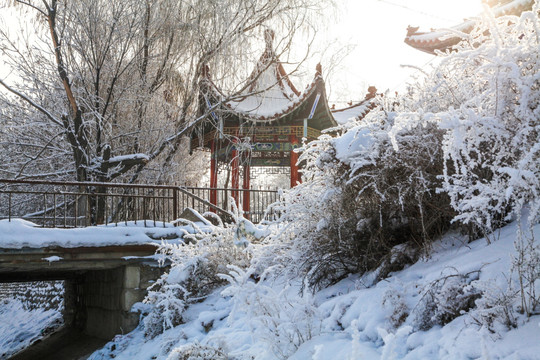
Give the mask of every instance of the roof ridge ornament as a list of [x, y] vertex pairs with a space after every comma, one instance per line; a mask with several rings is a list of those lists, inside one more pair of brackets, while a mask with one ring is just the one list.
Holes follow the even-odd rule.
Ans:
[[276, 60], [276, 56], [275, 51], [273, 45], [275, 34], [274, 30], [267, 28], [264, 32], [265, 50], [259, 62], [259, 66], [264, 66]]
[[316, 76], [322, 76], [322, 66], [320, 62], [316, 65]]

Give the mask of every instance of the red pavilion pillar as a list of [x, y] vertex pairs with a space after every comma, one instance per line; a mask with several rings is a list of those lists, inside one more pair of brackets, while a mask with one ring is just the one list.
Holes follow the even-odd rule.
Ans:
[[244, 216], [246, 219], [250, 219], [250, 169], [249, 160], [246, 160], [246, 164], [244, 165], [243, 172], [243, 208]]
[[238, 152], [236, 148], [236, 142], [235, 142], [232, 153], [232, 160], [231, 165], [232, 171], [231, 178], [232, 196], [237, 206], [239, 205], [238, 197], [239, 181], [239, 163]]
[[[291, 150], [290, 155], [290, 184], [291, 188], [292, 188], [297, 185], [298, 182], [301, 182], [298, 166], [297, 164], [299, 155], [295, 152]], [[292, 135], [291, 134], [290, 139], [291, 146], [298, 145], [299, 143], [298, 139], [296, 135]]]
[[[216, 187], [217, 189], [217, 151], [215, 141], [216, 140], [212, 140], [211, 146], [211, 150], [210, 173], [210, 203], [217, 206], [217, 192]], [[211, 211], [215, 212], [215, 209], [211, 209]]]

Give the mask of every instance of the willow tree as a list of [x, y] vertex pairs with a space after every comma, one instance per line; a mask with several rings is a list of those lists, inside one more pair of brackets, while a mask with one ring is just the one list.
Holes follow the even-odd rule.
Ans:
[[2, 176], [17, 178], [43, 177], [84, 181], [93, 180], [108, 182], [119, 178], [133, 182], [141, 178], [161, 179], [164, 171], [183, 148], [182, 139], [191, 126], [202, 120], [197, 118], [199, 77], [209, 63], [216, 81], [229, 88], [240, 91], [247, 86], [245, 72], [256, 55], [264, 29], [270, 26], [277, 30], [277, 43], [281, 52], [289, 52], [296, 35], [314, 33], [314, 21], [323, 9], [317, 0], [227, 0], [219, 1], [197, 0], [123, 0], [119, 1], [97, 0], [15, 0], [3, 6], [11, 7], [21, 20], [16, 27], [4, 22], [0, 27], [0, 50], [4, 67], [9, 69], [9, 76], [0, 80], [4, 90], [0, 92], [0, 155]]

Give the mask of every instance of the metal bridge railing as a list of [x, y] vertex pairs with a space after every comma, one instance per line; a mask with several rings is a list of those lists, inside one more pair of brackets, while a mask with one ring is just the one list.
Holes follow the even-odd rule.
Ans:
[[279, 192], [276, 190], [237, 189], [215, 188], [193, 187], [181, 187], [190, 194], [181, 191], [180, 200], [185, 207], [189, 207], [201, 212], [212, 211], [206, 204], [196, 201], [197, 198], [204, 199], [210, 199], [212, 192], [214, 192], [217, 206], [222, 209], [231, 209], [231, 201], [235, 201], [241, 210], [246, 199], [249, 201], [249, 211], [244, 212], [245, 217], [256, 223], [262, 220], [269, 205], [279, 200]]
[[[235, 195], [241, 205], [245, 194], [249, 191], [251, 208], [244, 216], [255, 222], [262, 220], [268, 205], [278, 200], [278, 192], [272, 190], [237, 190], [216, 188], [186, 187], [159, 185], [118, 184], [91, 182], [70, 182], [27, 180], [0, 180], [0, 219], [22, 218], [44, 227], [61, 227], [66, 228], [83, 227], [101, 224], [115, 224], [131, 222], [145, 226], [162, 226], [179, 218], [185, 208], [192, 208], [201, 213], [212, 211], [225, 218], [232, 216], [226, 209], [230, 208], [229, 203]], [[217, 206], [208, 201], [211, 190], [217, 194]]]

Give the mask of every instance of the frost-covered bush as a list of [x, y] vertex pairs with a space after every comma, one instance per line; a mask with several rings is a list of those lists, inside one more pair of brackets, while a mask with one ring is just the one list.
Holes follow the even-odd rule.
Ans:
[[435, 124], [444, 132], [443, 147], [445, 160], [442, 175], [443, 183], [441, 189], [450, 196], [452, 206], [457, 212], [456, 221], [473, 225], [481, 235], [487, 235], [519, 213], [527, 202], [531, 208], [530, 217], [531, 222], [538, 220], [540, 204], [540, 35], [539, 5], [537, 1], [533, 11], [522, 13], [521, 17], [507, 16], [494, 18], [488, 10], [470, 35], [464, 35], [464, 41], [458, 47], [458, 51], [443, 55], [440, 65], [426, 79], [420, 87], [422, 95], [417, 103], [418, 109], [413, 113], [403, 113], [398, 116], [392, 134], [399, 134], [421, 124]]
[[498, 333], [497, 325], [503, 325], [508, 330], [517, 326], [516, 313], [514, 309], [515, 302], [518, 297], [518, 292], [510, 282], [507, 288], [503, 289], [497, 286], [492, 282], [477, 282], [476, 287], [481, 290], [481, 295], [476, 301], [476, 309], [469, 314], [474, 323], [489, 330], [491, 333]]
[[394, 289], [390, 289], [384, 294], [383, 299], [382, 305], [390, 310], [391, 314], [388, 318], [389, 323], [392, 327], [396, 329], [400, 327], [405, 321], [409, 315], [409, 309], [402, 295]]
[[222, 350], [217, 348], [206, 345], [202, 345], [197, 342], [183, 345], [172, 350], [166, 360], [227, 360], [230, 358]]
[[507, 331], [518, 326], [518, 314], [524, 314], [528, 319], [533, 315], [537, 315], [540, 308], [540, 246], [530, 229], [523, 229], [522, 217], [518, 213], [517, 232], [514, 242], [515, 253], [510, 254], [512, 260], [505, 286], [501, 286], [492, 281], [478, 282], [474, 285], [481, 290], [481, 296], [476, 302], [477, 308], [469, 314], [474, 323], [487, 329], [493, 333], [497, 333], [501, 324]]
[[311, 294], [305, 290], [302, 296], [287, 286], [279, 286], [279, 291], [272, 288], [262, 277], [258, 283], [251, 279], [255, 268], [246, 270], [233, 266], [229, 266], [229, 274], [220, 275], [230, 283], [222, 292], [222, 296], [232, 296], [233, 308], [229, 317], [229, 321], [233, 321], [236, 316], [240, 314], [249, 320], [249, 325], [254, 337], [267, 343], [272, 355], [280, 359], [288, 359], [303, 343], [320, 334], [322, 318]]
[[466, 274], [454, 273], [449, 275], [443, 276], [427, 285], [423, 291], [420, 300], [411, 313], [413, 317], [413, 323], [415, 327], [420, 330], [427, 330], [436, 325], [445, 325], [463, 313], [475, 307], [475, 300], [480, 297], [481, 291], [470, 283], [478, 279], [479, 271], [474, 271]]
[[283, 230], [273, 236], [270, 242], [279, 242], [288, 249], [282, 259], [278, 259], [290, 269], [292, 264], [295, 272], [307, 278], [309, 286], [316, 289], [335, 283], [350, 273], [363, 272], [376, 269], [383, 261], [390, 266], [380, 274], [398, 270], [406, 263], [388, 259], [391, 249], [400, 244], [408, 243], [403, 249], [412, 257], [391, 255], [394, 260], [398, 257], [404, 261], [415, 261], [420, 251], [409, 251], [413, 249], [428, 250], [432, 240], [446, 230], [453, 215], [447, 196], [435, 190], [442, 185], [438, 177], [442, 173], [443, 161], [441, 146], [442, 132], [434, 126], [417, 126], [396, 135], [394, 139], [399, 145], [399, 152], [393, 148], [389, 134], [398, 111], [404, 111], [410, 104], [405, 98], [398, 104], [392, 99], [384, 99], [362, 122], [348, 124], [347, 128], [337, 129], [342, 132], [336, 137], [326, 135], [307, 145], [300, 159], [305, 162], [303, 177], [304, 182], [288, 192], [281, 203]]
[[[376, 279], [378, 280], [386, 278], [391, 272], [402, 270], [406, 265], [415, 263], [420, 257], [420, 253], [418, 247], [412, 242], [397, 245], [390, 250], [382, 259], [378, 268], [376, 269], [375, 274], [377, 275]], [[429, 248], [429, 241], [423, 245]]]
[[516, 251], [512, 258], [512, 271], [517, 277], [517, 283], [519, 287], [519, 292], [521, 301], [520, 308], [520, 312], [524, 313], [529, 317], [534, 314], [538, 314], [538, 310], [540, 310], [540, 244], [535, 242], [534, 233], [525, 231], [518, 225], [518, 232], [514, 244]]
[[184, 235], [185, 244], [179, 244], [163, 243], [158, 251], [171, 261], [171, 269], [152, 285], [144, 302], [150, 306], [144, 307], [147, 314], [143, 319], [146, 336], [153, 337], [161, 333], [166, 329], [176, 326], [182, 322], [182, 313], [189, 304], [203, 300], [212, 290], [226, 283], [218, 274], [228, 272], [227, 265], [232, 264], [243, 267], [249, 266], [250, 255], [245, 251], [246, 239], [250, 232], [246, 229], [256, 229], [247, 219], [237, 218], [233, 224], [221, 224], [215, 227], [209, 223], [200, 227], [193, 223], [194, 233]]

